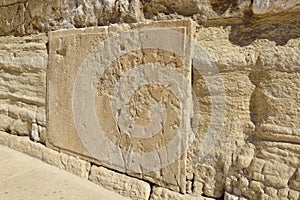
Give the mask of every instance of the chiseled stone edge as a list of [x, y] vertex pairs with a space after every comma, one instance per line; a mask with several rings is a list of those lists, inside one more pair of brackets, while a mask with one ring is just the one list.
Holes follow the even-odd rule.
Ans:
[[103, 167], [99, 167], [94, 165], [92, 166], [90, 162], [56, 151], [46, 147], [40, 143], [34, 142], [29, 139], [29, 137], [23, 137], [14, 135], [1, 131], [0, 132], [0, 144], [33, 157], [37, 158], [51, 165], [53, 165], [59, 168], [67, 171], [73, 174], [82, 178], [88, 179], [93, 182], [98, 184], [105, 188], [116, 192], [126, 197], [129, 197], [133, 199], [145, 200], [149, 199], [151, 191], [151, 187], [148, 183], [141, 180], [124, 175], [107, 169]]

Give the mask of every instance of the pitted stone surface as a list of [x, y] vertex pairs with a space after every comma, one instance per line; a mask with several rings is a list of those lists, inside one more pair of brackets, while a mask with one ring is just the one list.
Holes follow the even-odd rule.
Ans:
[[0, 40], [0, 131], [5, 131], [17, 135], [23, 135], [30, 136], [34, 125], [37, 129], [36, 131], [41, 137], [41, 141], [44, 142], [45, 134], [44, 130], [46, 125], [46, 112], [45, 108], [46, 104], [46, 71], [48, 56], [46, 46], [47, 38], [45, 34], [39, 34], [34, 36], [21, 38], [15, 37], [1, 37]]
[[[186, 153], [165, 165], [149, 172], [144, 172], [137, 174], [129, 170], [117, 167], [120, 163], [114, 164], [112, 160], [102, 160], [86, 148], [94, 144], [85, 144], [81, 141], [82, 135], [78, 134], [78, 127], [74, 115], [74, 99], [73, 94], [76, 77], [84, 75], [79, 73], [80, 67], [90, 52], [109, 36], [112, 36], [121, 31], [130, 30], [130, 26], [116, 26], [96, 28], [60, 31], [50, 33], [50, 58], [49, 77], [48, 81], [49, 87], [48, 111], [49, 115], [48, 132], [49, 145], [53, 147], [72, 152], [83, 156], [87, 158], [92, 157], [97, 163], [101, 163], [107, 167], [139, 177], [176, 191], [180, 191], [185, 192], [186, 183], [185, 168]], [[116, 60], [106, 69], [96, 85], [95, 106], [99, 125], [105, 133], [107, 138], [112, 142], [112, 146], [118, 146], [125, 152], [133, 151], [137, 153], [143, 153], [154, 152], [165, 147], [176, 136], [178, 127], [183, 123], [189, 124], [189, 117], [187, 111], [183, 117], [181, 113], [182, 105], [178, 103], [178, 98], [171, 90], [166, 90], [161, 86], [153, 84], [141, 86], [131, 97], [129, 108], [129, 113], [141, 127], [153, 122], [150, 121], [149, 109], [151, 104], [159, 104], [166, 108], [167, 119], [164, 125], [157, 130], [153, 136], [144, 138], [140, 138], [129, 134], [117, 124], [111, 106], [113, 90], [119, 80], [140, 65], [147, 65], [155, 63], [161, 63], [162, 67], [166, 66], [183, 76], [188, 81], [188, 85], [182, 90], [188, 94], [184, 96], [186, 102], [191, 94], [190, 84], [191, 78], [191, 69], [190, 62], [185, 63], [184, 59], [174, 53], [163, 50], [147, 48], [149, 49], [143, 49], [123, 55]], [[191, 36], [191, 23], [187, 20], [179, 20], [169, 22], [153, 23], [153, 27], [169, 27], [173, 29], [183, 36]], [[178, 42], [181, 49], [185, 49], [189, 45], [183, 40]], [[164, 157], [170, 154], [175, 153], [166, 147], [166, 154], [159, 155]], [[133, 24], [133, 28], [143, 27], [148, 24]], [[98, 145], [97, 152], [107, 151], [105, 148]], [[151, 41], [145, 39], [145, 44], [150, 45]], [[81, 104], [85, 100], [82, 95], [82, 101], [75, 102]], [[107, 153], [113, 155], [114, 151], [111, 150]], [[127, 92], [132, 90], [129, 88], [124, 88]], [[129, 48], [121, 44], [121, 48]], [[88, 66], [92, 66], [92, 61], [90, 61]], [[173, 79], [174, 84], [179, 80]], [[153, 72], [153, 79], [157, 75]], [[188, 49], [184, 54], [190, 53]], [[118, 99], [124, 96], [116, 96]], [[77, 111], [80, 108], [75, 106]], [[148, 160], [149, 164], [153, 161]]]
[[[299, 173], [300, 153], [300, 133], [299, 129], [300, 109], [300, 77], [300, 21], [299, 4], [297, 0], [245, 0], [235, 1], [213, 0], [190, 0], [92, 1], [88, 0], [72, 1], [67, 0], [61, 1], [5, 0], [0, 2], [0, 35], [10, 37], [0, 37], [0, 143], [43, 160], [43, 161], [82, 177], [90, 179], [122, 194], [134, 198], [171, 199], [200, 199], [202, 195], [214, 198], [221, 198], [238, 200], [251, 199], [300, 199]], [[97, 111], [100, 123], [109, 134], [110, 140], [124, 149], [132, 149], [140, 152], [154, 150], [167, 143], [174, 134], [173, 130], [180, 120], [178, 113], [180, 107], [176, 98], [169, 90], [164, 90], [160, 85], [142, 86], [133, 95], [128, 107], [130, 113], [141, 126], [150, 122], [149, 104], [157, 103], [171, 109], [169, 123], [159, 135], [150, 142], [145, 142], [140, 138], [132, 140], [113, 123], [113, 116], [108, 108], [110, 104], [109, 99], [113, 93], [113, 87], [120, 77], [140, 64], [156, 61], [172, 68], [189, 79], [200, 109], [199, 127], [195, 134], [195, 140], [185, 154], [177, 161], [167, 167], [155, 172], [137, 174], [115, 169], [110, 162], [100, 162], [91, 156], [80, 140], [74, 128], [70, 98], [76, 72], [86, 56], [90, 52], [102, 41], [123, 31], [145, 26], [145, 24], [162, 27], [166, 26], [182, 33], [187, 32], [189, 36], [207, 52], [218, 68], [226, 91], [226, 120], [220, 137], [207, 157], [201, 158], [201, 144], [211, 119], [212, 97], [203, 78], [215, 79], [215, 75], [202, 76], [190, 67], [186, 67], [180, 57], [163, 50], [148, 50], [131, 52], [117, 60], [104, 72], [104, 76], [95, 85], [97, 89]], [[187, 31], [187, 26], [181, 20], [153, 22], [154, 21], [175, 19], [187, 17], [198, 23], [195, 34]], [[28, 137], [38, 142], [47, 143], [47, 147], [30, 141]], [[9, 35], [29, 35], [25, 37], [13, 37]], [[73, 27], [94, 27], [77, 30]], [[120, 43], [120, 49], [126, 51], [126, 47]], [[46, 75], [50, 87], [46, 88]], [[53, 32], [49, 30], [72, 29]], [[223, 97], [216, 92], [213, 97]], [[94, 26], [115, 24], [105, 27]], [[133, 187], [133, 191], [128, 190], [128, 186]], [[145, 23], [128, 24], [140, 21]], [[48, 94], [51, 101], [45, 100]], [[44, 34], [30, 35], [42, 32]], [[45, 106], [48, 106], [47, 116]], [[163, 141], [160, 136], [166, 136]]]

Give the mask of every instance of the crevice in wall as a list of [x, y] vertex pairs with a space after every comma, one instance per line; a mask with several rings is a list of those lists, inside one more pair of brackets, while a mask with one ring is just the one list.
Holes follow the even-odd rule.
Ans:
[[91, 176], [92, 168], [94, 165], [94, 164], [90, 162], [90, 169], [89, 170], [87, 179], [90, 180], [91, 180]]
[[153, 189], [154, 191], [155, 184], [151, 183], [147, 183], [150, 185], [150, 194], [148, 200], [150, 200], [153, 194]]

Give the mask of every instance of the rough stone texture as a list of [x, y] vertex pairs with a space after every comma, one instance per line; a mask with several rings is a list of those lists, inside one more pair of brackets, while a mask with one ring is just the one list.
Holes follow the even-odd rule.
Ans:
[[232, 163], [233, 157], [238, 155], [239, 165], [247, 165], [252, 159], [247, 157], [253, 155], [253, 146], [245, 142], [245, 133], [253, 126], [251, 122], [249, 107], [251, 94], [254, 88], [248, 77], [251, 64], [255, 62], [255, 55], [250, 55], [255, 52], [253, 47], [248, 47], [244, 48], [233, 45], [228, 39], [228, 35], [230, 32], [230, 27], [224, 28], [214, 27], [208, 28], [198, 27], [196, 35], [196, 39], [203, 48], [207, 50], [211, 58], [214, 60], [220, 71], [220, 75], [223, 81], [226, 93], [226, 123], [222, 130], [222, 133], [218, 139], [215, 146], [207, 156], [200, 159], [201, 150], [202, 134], [208, 131], [208, 127], [211, 119], [211, 96], [205, 83], [202, 76], [198, 75], [196, 71], [194, 73], [194, 83], [193, 87], [199, 104], [201, 115], [199, 122], [200, 125], [196, 137], [195, 142], [191, 145], [188, 155], [188, 171], [192, 173], [191, 177], [193, 182], [193, 192], [198, 195], [203, 193], [207, 196], [212, 197], [219, 198], [223, 196], [227, 171]]
[[46, 99], [46, 81], [47, 53], [46, 46], [47, 38], [44, 34], [40, 34], [29, 37], [18, 38], [16, 37], [1, 37], [0, 40], [0, 131], [8, 132], [17, 135], [24, 135], [31, 136], [32, 128], [34, 126], [38, 128], [38, 134], [40, 134], [42, 139], [46, 136], [43, 136], [46, 123], [46, 113], [45, 109]]
[[274, 13], [285, 12], [298, 11], [300, 10], [300, 6], [299, 1], [295, 0], [254, 0], [253, 3], [253, 12], [256, 14], [265, 14]]
[[[291, 25], [300, 21], [290, 16], [291, 24], [287, 23], [285, 25], [290, 27], [285, 36], [286, 44], [282, 42], [282, 46], [276, 45], [277, 41], [272, 41], [280, 33], [286, 28], [281, 25], [269, 35], [265, 35], [263, 39], [258, 39], [246, 45], [240, 45], [232, 43], [238, 35], [231, 35], [235, 30], [235, 26], [221, 27], [198, 27], [196, 37], [201, 46], [206, 49], [214, 60], [220, 71], [227, 94], [227, 122], [224, 131], [217, 144], [208, 156], [201, 160], [197, 157], [200, 145], [196, 143], [202, 139], [200, 134], [190, 149], [188, 156], [188, 173], [193, 172], [189, 176], [193, 182], [194, 194], [204, 194], [211, 197], [220, 197], [224, 195], [222, 187], [229, 193], [245, 199], [289, 198], [289, 194], [294, 195], [296, 200], [300, 189], [295, 189], [296, 181], [294, 181], [299, 167], [299, 130], [299, 68], [300, 64], [298, 57], [300, 56], [299, 41], [289, 34], [295, 31], [299, 37], [298, 28]], [[201, 77], [194, 76], [194, 83], [202, 112], [200, 123], [200, 133], [206, 130], [210, 105], [206, 88]], [[263, 21], [254, 21], [259, 27]], [[250, 40], [244, 39], [245, 43]]]
[[[109, 35], [113, 35], [120, 31], [131, 28], [128, 26], [113, 26], [111, 27], [105, 27], [89, 29], [59, 31], [50, 33], [50, 48], [49, 91], [49, 104], [48, 108], [49, 118], [48, 135], [49, 141], [48, 145], [82, 155], [89, 158], [91, 157], [101, 164], [118, 171], [129, 173], [134, 176], [146, 179], [152, 182], [176, 191], [186, 192], [186, 185], [185, 164], [186, 155], [185, 153], [168, 167], [163, 166], [158, 168], [158, 170], [153, 172], [141, 172], [137, 174], [133, 174], [130, 170], [120, 167], [123, 160], [118, 163], [111, 163], [113, 158], [109, 160], [100, 160], [103, 158], [92, 153], [85, 149], [93, 145], [98, 147], [97, 152], [105, 151], [104, 147], [98, 144], [94, 145], [94, 140], [89, 143], [80, 141], [83, 136], [77, 132], [78, 128], [82, 124], [75, 124], [74, 119], [73, 106], [74, 98], [73, 93], [76, 76], [82, 77], [84, 74], [79, 74], [79, 69], [80, 65], [91, 51], [102, 41]], [[105, 70], [103, 75], [98, 77], [99, 81], [97, 88], [95, 104], [98, 123], [109, 139], [117, 146], [126, 152], [122, 155], [126, 157], [125, 153], [130, 151], [139, 152], [152, 152], [166, 145], [172, 138], [181, 122], [179, 121], [181, 117], [180, 110], [176, 108], [180, 106], [173, 94], [172, 100], [161, 96], [171, 96], [171, 93], [156, 86], [146, 87], [142, 87], [136, 93], [134, 98], [141, 98], [138, 96], [144, 96], [144, 98], [137, 102], [131, 101], [131, 109], [133, 117], [142, 125], [149, 123], [149, 117], [147, 114], [149, 105], [155, 103], [159, 103], [167, 107], [168, 119], [165, 123], [163, 130], [159, 129], [157, 135], [145, 139], [141, 139], [132, 136], [128, 137], [129, 134], [119, 126], [111, 112], [111, 98], [112, 92], [116, 84], [129, 70], [142, 64], [154, 63], [159, 62], [172, 68], [183, 75], [191, 82], [191, 68], [190, 63], [184, 64], [183, 58], [161, 50], [154, 50], [149, 48], [143, 51], [139, 50], [126, 54], [115, 61]], [[191, 36], [191, 22], [187, 20], [174, 21], [157, 23], [151, 24], [154, 26], [175, 28], [187, 35]], [[189, 99], [190, 89], [188, 86], [181, 90], [187, 92], [186, 99]], [[90, 66], [96, 66], [101, 62], [96, 60], [95, 63], [90, 62]], [[182, 118], [190, 124], [188, 114]], [[78, 104], [84, 103], [84, 98], [76, 100]], [[148, 24], [135, 24], [134, 27], [142, 27]], [[139, 40], [126, 45], [134, 45], [139, 44]], [[185, 41], [177, 41], [182, 46], [186, 46]], [[80, 110], [81, 114], [87, 111], [85, 106], [84, 110]], [[114, 150], [107, 152], [113, 156]], [[124, 46], [125, 50], [131, 46]], [[170, 80], [175, 83], [178, 80]], [[69, 138], [73, 138], [71, 143]], [[75, 109], [79, 110], [78, 105]], [[61, 123], [62, 119], [65, 123]]]
[[130, 1], [126, 0], [118, 0], [114, 1], [106, 0], [81, 0], [77, 1], [69, 0], [44, 0], [40, 1], [30, 0], [23, 0], [17, 1], [13, 0], [3, 1], [0, 5], [0, 35], [25, 35], [40, 32], [47, 32], [51, 30], [55, 30], [67, 28], [82, 27], [102, 25], [106, 25], [110, 23], [123, 22], [135, 22], [139, 20], [140, 16], [139, 1], [137, 0]]
[[[79, 138], [73, 134], [75, 130], [69, 122], [73, 120], [70, 107], [63, 110], [57, 109], [57, 113], [64, 116], [51, 122], [46, 120], [46, 92], [51, 90], [46, 90], [46, 75], [50, 76], [65, 75], [57, 83], [57, 88], [61, 89], [59, 94], [52, 94], [59, 106], [67, 99], [58, 99], [62, 96], [68, 96], [72, 86], [61, 83], [74, 75], [69, 69], [82, 63], [82, 59], [100, 41], [121, 31], [143, 26], [123, 24], [101, 27], [54, 32], [50, 33], [50, 55], [47, 51], [48, 39], [45, 34], [32, 35], [24, 37], [0, 37], [0, 143], [38, 158], [58, 167], [101, 184], [124, 195], [137, 199], [147, 198], [156, 199], [200, 199], [202, 195], [214, 198], [235, 199], [300, 199], [300, 193], [300, 101], [300, 22], [299, 5], [298, 1], [260, 0], [248, 1], [198, 0], [178, 1], [164, 0], [140, 1], [56, 1], [6, 0], [0, 2], [0, 35], [26, 35], [54, 30], [101, 25], [122, 22], [135, 22], [144, 20], [147, 25], [152, 20], [170, 19], [188, 17], [199, 23], [195, 34], [191, 37], [206, 50], [219, 69], [226, 92], [226, 122], [215, 146], [206, 157], [200, 158], [202, 140], [210, 122], [212, 101], [203, 77], [195, 71], [178, 69], [183, 74], [189, 77], [199, 105], [201, 117], [195, 140], [186, 154], [182, 158], [160, 171], [142, 174], [127, 173], [134, 178], [96, 166], [91, 167], [91, 162], [113, 168], [107, 163], [100, 163], [90, 157]], [[117, 64], [127, 66], [140, 64], [142, 60], [158, 60], [171, 66], [183, 66], [179, 58], [162, 51], [144, 51], [130, 54], [119, 59]], [[137, 98], [146, 94], [158, 98], [160, 89], [143, 87], [135, 96], [136, 110], [132, 109], [140, 123], [144, 123], [149, 119], [142, 114], [146, 113], [143, 103], [150, 103], [150, 98]], [[99, 89], [97, 96], [104, 93], [109, 96], [109, 90], [114, 83], [116, 74], [122, 76], [122, 70], [116, 70], [113, 64], [99, 84], [105, 89]], [[112, 128], [109, 115], [100, 105], [97, 109], [101, 116], [104, 111], [103, 124], [107, 129]], [[53, 143], [53, 127], [61, 133], [54, 131], [55, 147], [59, 152], [30, 141], [27, 136], [37, 141], [49, 144]], [[52, 61], [48, 75], [46, 71], [48, 56]], [[146, 180], [154, 184], [150, 196], [150, 184], [138, 179]], [[173, 27], [182, 26], [179, 19]], [[149, 145], [138, 150], [145, 150], [153, 146]], [[90, 161], [82, 160], [73, 156], [78, 156]], [[161, 22], [162, 27], [170, 22]], [[214, 79], [215, 75], [204, 77]], [[170, 94], [165, 91], [162, 96]], [[57, 66], [63, 66], [59, 71]], [[62, 152], [74, 155], [68, 156]], [[52, 111], [50, 102], [50, 115]], [[120, 146], [128, 144], [123, 142]]]
[[250, 11], [251, 0], [227, 0], [229, 1], [223, 0], [181, 0], [177, 1], [167, 0], [141, 0], [145, 18], [154, 19], [166, 19], [172, 17], [188, 16], [192, 17], [197, 20], [204, 21], [208, 19], [224, 18], [233, 17], [243, 17], [245, 12]]
[[164, 188], [158, 187], [154, 187], [150, 197], [150, 200], [160, 200], [164, 199], [181, 200], [213, 200], [210, 198], [203, 197], [190, 195], [189, 194], [183, 195], [169, 190]]
[[247, 17], [253, 13], [256, 15], [295, 12], [300, 10], [298, 1], [296, 0], [198, 0], [179, 0], [175, 1], [169, 0], [78, 0], [74, 1], [70, 0], [44, 0], [40, 1], [30, 0], [5, 0], [0, 3], [0, 35], [26, 35], [41, 32], [46, 32], [54, 30], [84, 27], [107, 25], [114, 23], [129, 23], [138, 22], [149, 19], [153, 20], [170, 19], [186, 17], [190, 17], [200, 22], [212, 19], [240, 18]]
[[138, 179], [129, 177], [123, 174], [117, 173], [102, 167], [92, 166], [91, 171], [89, 178], [91, 181], [100, 185], [107, 189], [116, 191], [118, 193], [122, 195], [122, 196], [129, 197], [134, 200], [148, 200], [150, 195], [151, 189], [149, 184], [143, 181], [139, 180]]

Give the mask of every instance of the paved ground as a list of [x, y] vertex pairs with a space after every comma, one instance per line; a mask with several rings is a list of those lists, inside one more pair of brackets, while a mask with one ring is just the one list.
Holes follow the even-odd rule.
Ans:
[[128, 199], [105, 189], [88, 181], [89, 180], [82, 179], [67, 172], [54, 167], [21, 153], [0, 145], [0, 200], [79, 200], [124, 200]]

